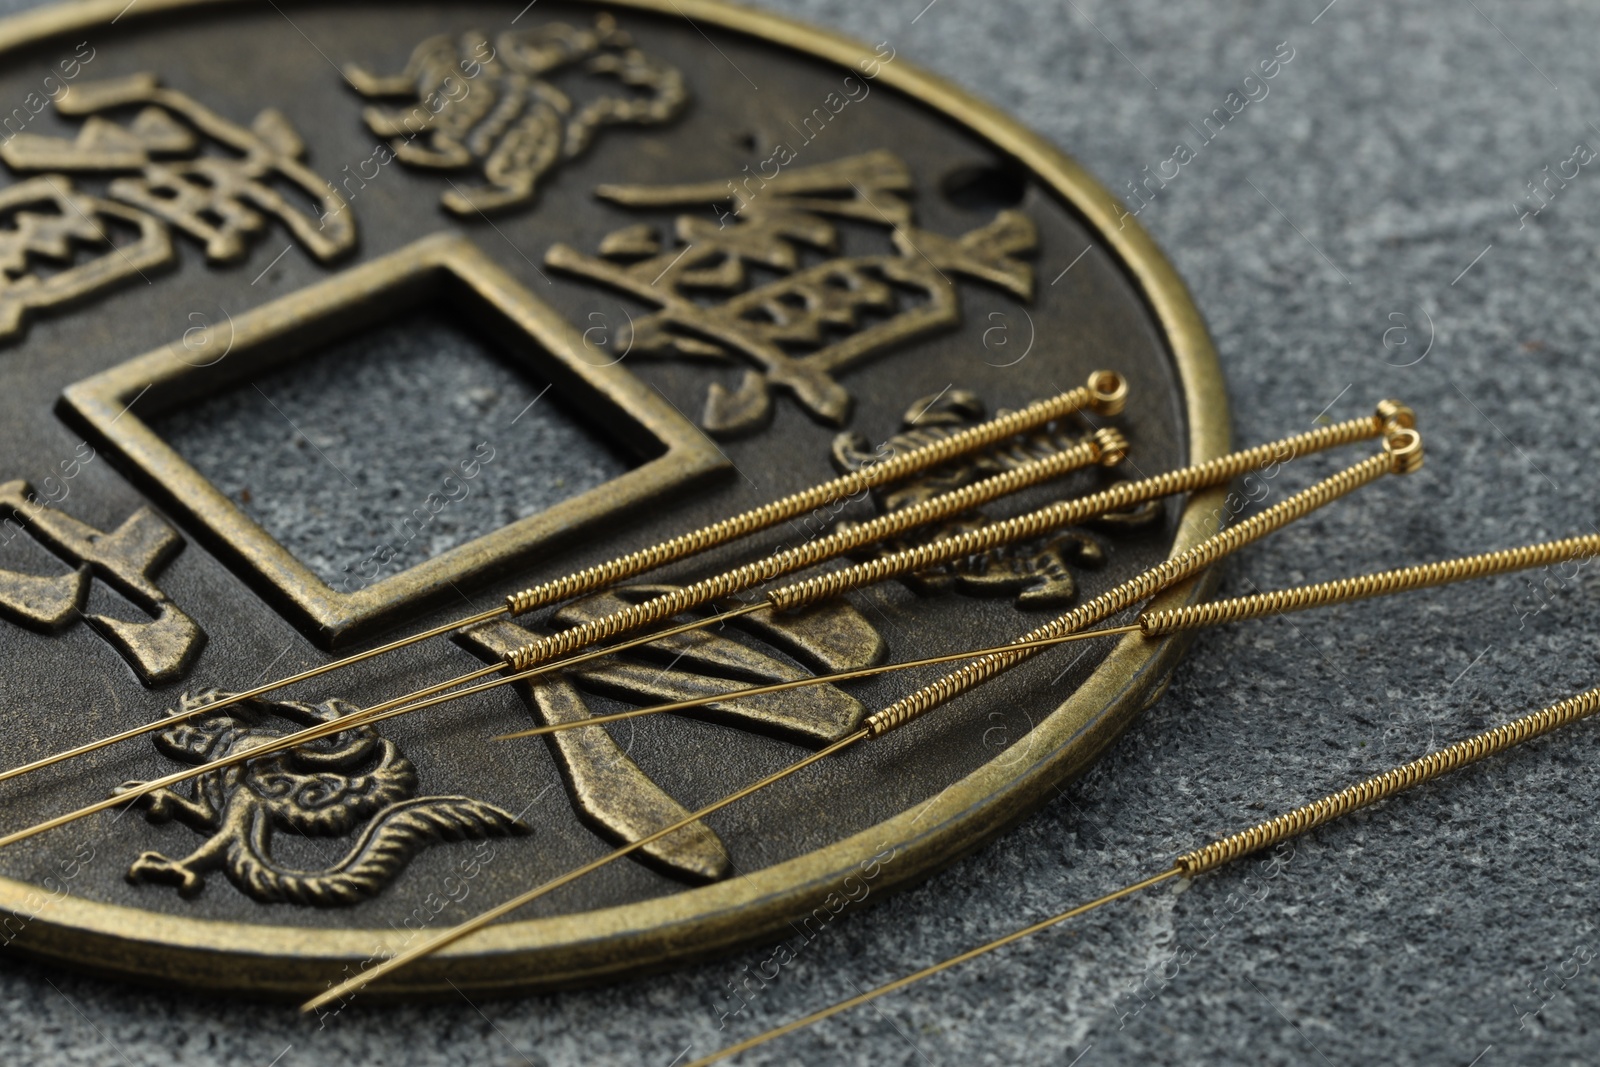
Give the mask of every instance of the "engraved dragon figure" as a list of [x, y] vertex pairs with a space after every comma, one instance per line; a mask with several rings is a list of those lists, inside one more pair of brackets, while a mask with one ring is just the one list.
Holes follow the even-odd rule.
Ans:
[[[175, 819], [210, 838], [188, 857], [175, 860], [157, 852], [145, 852], [129, 867], [128, 881], [172, 884], [185, 897], [201, 892], [208, 872], [221, 870], [237, 888], [258, 901], [327, 907], [352, 904], [371, 898], [388, 885], [419, 851], [434, 844], [528, 834], [528, 826], [498, 807], [466, 796], [416, 796], [419, 775], [397, 746], [368, 727], [357, 727], [243, 764], [209, 772], [195, 779], [190, 797], [164, 788], [134, 800], [156, 824]], [[312, 705], [254, 699], [176, 723], [155, 734], [156, 748], [175, 760], [197, 765], [271, 742], [294, 731], [334, 720], [357, 709], [338, 698]], [[272, 855], [273, 834], [283, 829], [309, 837], [344, 837], [360, 827], [359, 835], [345, 857], [324, 870], [295, 870], [276, 863]], [[217, 701], [228, 694], [211, 689], [182, 697], [176, 715]], [[140, 785], [129, 781], [118, 792]]]

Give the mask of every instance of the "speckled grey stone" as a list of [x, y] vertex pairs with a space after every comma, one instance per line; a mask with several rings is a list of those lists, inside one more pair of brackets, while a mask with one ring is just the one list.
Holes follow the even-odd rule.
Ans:
[[[764, 0], [767, 5], [895, 48], [1005, 108], [1070, 152], [1115, 190], [1153, 170], [1284, 41], [1294, 54], [1276, 77], [1139, 212], [1193, 288], [1222, 354], [1242, 442], [1365, 411], [1379, 395], [1404, 395], [1423, 415], [1430, 465], [1381, 505], [1356, 498], [1243, 553], [1229, 571], [1230, 589], [1264, 588], [1594, 528], [1595, 515], [1600, 175], [1586, 168], [1529, 219], [1526, 184], [1600, 137], [1599, 8], [1570, 2], [1335, 0], [1234, 1]], [[839, 918], [720, 1030], [729, 986], [770, 956], [770, 949], [615, 987], [514, 1001], [349, 1011], [321, 1031], [281, 1009], [152, 993], [7, 961], [0, 971], [0, 1055], [14, 1063], [646, 1065], [664, 1067], [931, 961], [1158, 867], [1178, 850], [1596, 682], [1600, 589], [1588, 571], [1548, 590], [1530, 576], [1206, 633], [1162, 700], [1089, 775], [1005, 836], [915, 890]], [[1586, 1064], [1600, 1061], [1596, 827], [1600, 734], [1591, 723], [1314, 834], [1285, 854], [1126, 902], [738, 1061], [745, 1064], [1477, 1064]]]

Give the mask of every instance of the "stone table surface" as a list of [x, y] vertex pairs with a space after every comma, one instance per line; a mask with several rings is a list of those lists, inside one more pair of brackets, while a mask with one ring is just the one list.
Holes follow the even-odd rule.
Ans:
[[[1402, 395], [1422, 413], [1429, 464], [1385, 510], [1350, 502], [1242, 553], [1226, 572], [1226, 589], [1249, 591], [1593, 529], [1600, 357], [1595, 356], [1600, 249], [1600, 166], [1582, 166], [1600, 140], [1600, 90], [1592, 45], [1600, 36], [1600, 7], [1573, 2], [1304, 0], [1051, 0], [765, 0], [765, 5], [893, 48], [1019, 116], [1119, 192], [1158, 169], [1263, 59], [1287, 56], [1277, 78], [1138, 211], [1188, 281], [1212, 329], [1233, 398], [1236, 439], [1248, 443], [1367, 410], [1377, 396]], [[761, 951], [608, 988], [510, 1001], [349, 1010], [322, 1031], [282, 1009], [148, 992], [9, 961], [0, 970], [0, 1059], [17, 1064], [639, 1065], [668, 1067], [1159, 868], [1174, 852], [1596, 683], [1600, 585], [1585, 571], [1571, 577], [1539, 574], [1205, 633], [1164, 697], [1090, 774], [1009, 833], [928, 882], [835, 923], [722, 1029], [728, 986], [768, 956]], [[1600, 926], [1592, 909], [1600, 862], [1586, 814], [1600, 808], [1600, 725], [1581, 726], [1318, 832], [1279, 855], [1137, 897], [739, 1060], [746, 1064], [1440, 1064], [1600, 1062]], [[1540, 199], [1528, 187], [1564, 170]]]

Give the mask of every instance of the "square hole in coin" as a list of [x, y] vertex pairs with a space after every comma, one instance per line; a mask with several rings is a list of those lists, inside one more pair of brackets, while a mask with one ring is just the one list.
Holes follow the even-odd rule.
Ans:
[[600, 485], [638, 465], [640, 459], [619, 449], [551, 389], [444, 309], [429, 309], [375, 325], [276, 370], [153, 419], [151, 428], [279, 543], [336, 591], [351, 592]]
[[462, 235], [439, 233], [209, 326], [195, 343], [191, 332], [66, 387], [57, 408], [192, 534], [329, 649], [397, 623], [488, 578], [555, 563], [586, 533], [637, 522], [659, 503], [730, 469], [727, 459], [685, 416], [617, 360], [596, 359], [572, 324]]

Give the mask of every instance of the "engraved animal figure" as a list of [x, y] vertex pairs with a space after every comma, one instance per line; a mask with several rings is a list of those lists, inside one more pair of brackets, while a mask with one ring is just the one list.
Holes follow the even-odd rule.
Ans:
[[[1029, 609], [1057, 607], [1072, 602], [1078, 594], [1073, 569], [1098, 569], [1107, 563], [1105, 549], [1094, 537], [1080, 531], [1066, 531], [1042, 540], [1002, 546], [909, 576], [905, 584], [922, 593], [949, 591], [976, 596], [1016, 596], [1016, 607]], [[872, 500], [880, 513], [897, 510], [963, 487], [1077, 443], [1082, 429], [1065, 423], [1054, 423], [1011, 443], [952, 462], [904, 482], [872, 491]], [[859, 432], [837, 434], [832, 447], [833, 464], [841, 471], [855, 471], [888, 454], [921, 447], [984, 419], [985, 405], [975, 393], [958, 389], [915, 401], [906, 410], [899, 432], [877, 449]], [[893, 552], [924, 540], [952, 536], [987, 525], [991, 520], [978, 511], [921, 530], [917, 540], [898, 539], [873, 548], [873, 554]], [[1160, 504], [1155, 502], [1100, 518], [1093, 524], [1109, 530], [1131, 530], [1149, 526], [1161, 518]]]
[[[325, 907], [353, 904], [371, 898], [392, 882], [419, 851], [434, 844], [528, 834], [530, 828], [498, 807], [465, 796], [416, 796], [419, 776], [396, 745], [368, 727], [355, 728], [241, 765], [209, 772], [196, 779], [189, 797], [164, 788], [136, 800], [152, 823], [174, 819], [209, 837], [194, 853], [176, 860], [156, 852], [145, 852], [129, 867], [128, 881], [170, 883], [185, 897], [202, 891], [207, 873], [220, 869], [237, 888], [261, 903], [287, 903]], [[181, 763], [200, 764], [251, 748], [357, 710], [336, 698], [317, 705], [251, 700], [170, 726], [154, 735], [157, 749]], [[295, 870], [276, 863], [271, 851], [275, 831], [292, 831], [310, 838], [343, 837], [359, 829], [359, 835], [343, 859], [322, 870]], [[226, 695], [212, 689], [181, 698], [181, 711], [211, 703]]]
[[[689, 96], [681, 72], [639, 51], [610, 15], [600, 15], [591, 30], [554, 22], [531, 30], [500, 32], [492, 45], [481, 32], [467, 32], [457, 42], [443, 35], [419, 43], [401, 74], [380, 77], [353, 63], [344, 70], [351, 85], [367, 98], [406, 98], [416, 102], [397, 106], [369, 106], [362, 114], [371, 131], [390, 140], [396, 157], [410, 165], [441, 170], [478, 169], [486, 184], [444, 192], [440, 202], [454, 214], [469, 216], [533, 203], [539, 182], [556, 167], [583, 154], [605, 126], [652, 125], [667, 122], [681, 111]], [[554, 76], [576, 68], [623, 89], [580, 103], [551, 80]]]
[[[1036, 225], [1021, 211], [1002, 210], [989, 223], [953, 238], [915, 225], [911, 169], [893, 153], [881, 151], [787, 171], [753, 189], [721, 181], [675, 185], [604, 185], [596, 196], [631, 209], [696, 208], [674, 221], [675, 248], [650, 224], [632, 224], [601, 239], [596, 258], [559, 243], [546, 252], [547, 266], [611, 287], [657, 309], [632, 321], [631, 336], [618, 345], [638, 354], [738, 364], [745, 370], [736, 389], [712, 383], [700, 419], [707, 432], [728, 437], [765, 427], [772, 415], [774, 390], [787, 393], [818, 421], [840, 427], [849, 418], [853, 397], [836, 376], [893, 348], [960, 325], [962, 312], [957, 277], [993, 286], [1021, 301], [1032, 300], [1034, 272], [1021, 258], [1037, 247]], [[837, 221], [887, 229], [894, 252], [843, 256]], [[823, 253], [824, 260], [810, 264], [805, 253]]]

